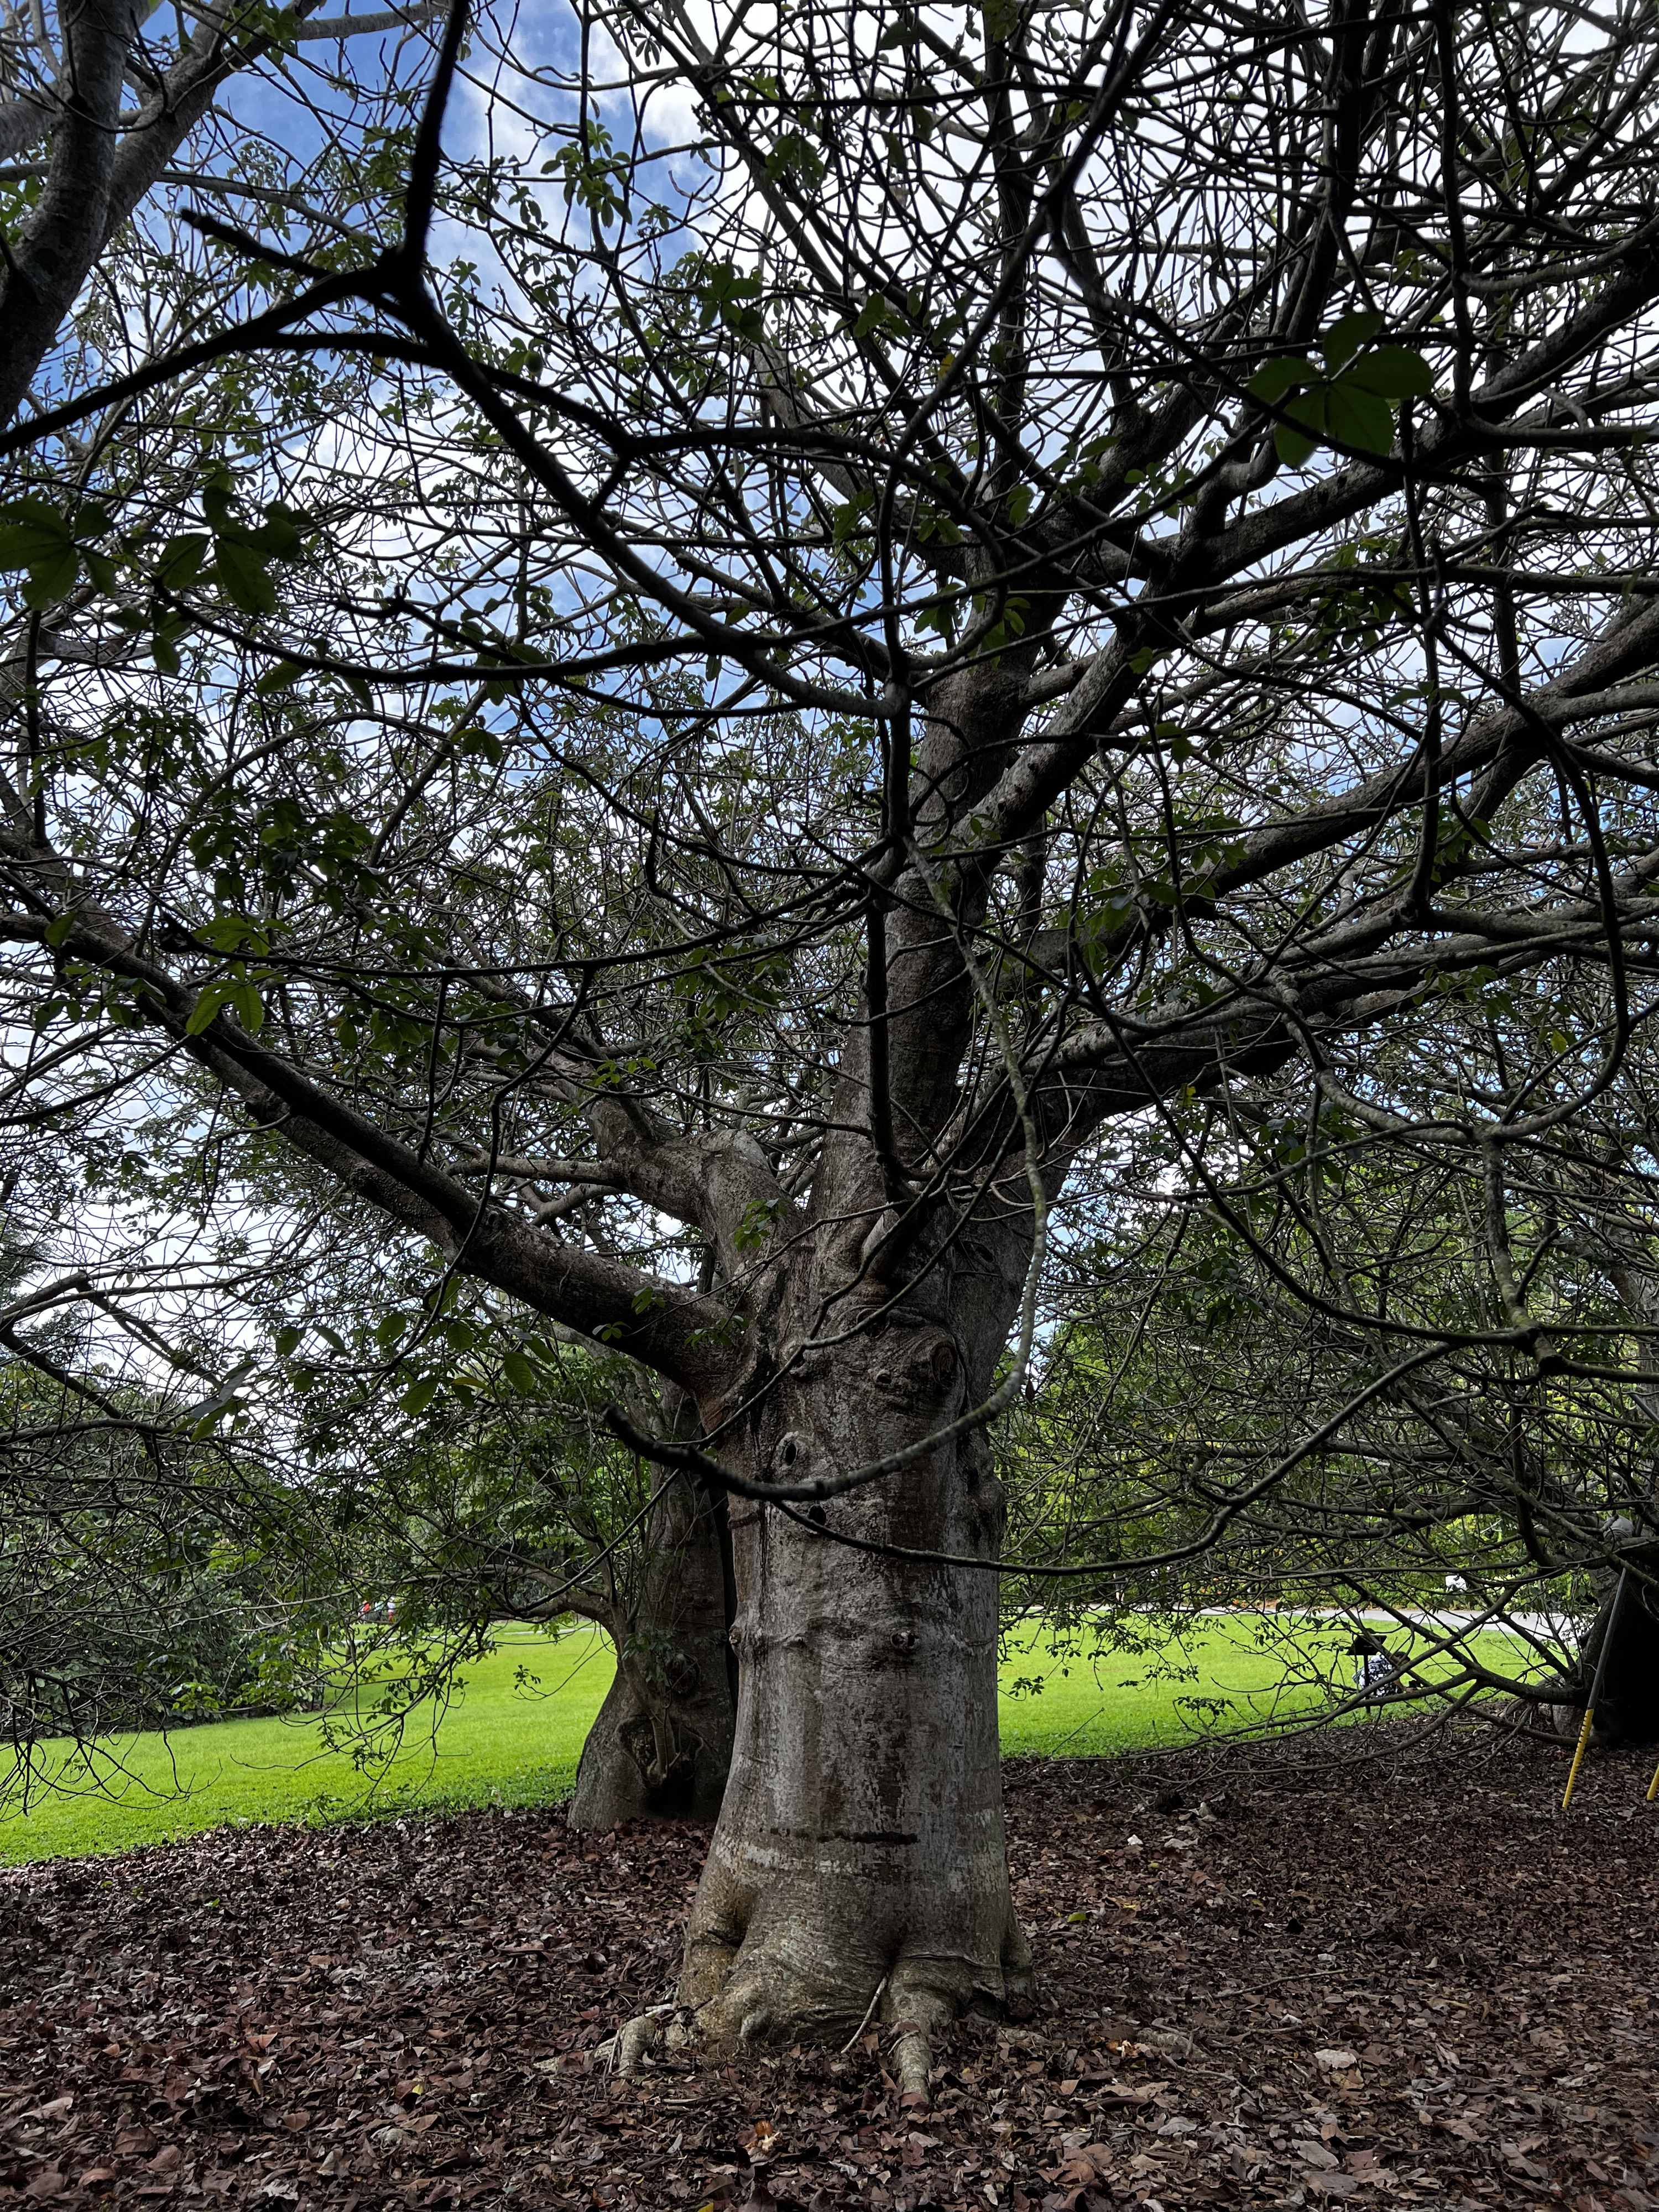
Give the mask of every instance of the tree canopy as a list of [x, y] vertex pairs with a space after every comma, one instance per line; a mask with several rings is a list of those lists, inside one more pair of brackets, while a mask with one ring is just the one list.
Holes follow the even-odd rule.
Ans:
[[[1224, 1529], [1266, 1492], [1326, 1511], [1293, 1471], [1412, 1463], [1386, 1513], [1442, 1523], [1492, 1504], [1539, 1575], [1607, 1557], [1607, 1506], [1646, 1507], [1645, 1444], [1611, 1488], [1534, 1474], [1546, 1439], [1647, 1413], [1648, 1042], [1659, 872], [1653, 346], [1659, 289], [1654, 19], [1645, 9], [1211, 6], [583, 7], [556, 16], [213, 13], [173, 45], [106, 0], [82, 0], [9, 48], [17, 131], [4, 286], [10, 763], [0, 837], [13, 1199], [118, 1309], [200, 1317], [281, 1392], [342, 1255], [393, 1241], [410, 1286], [356, 1362], [411, 1422], [476, 1391], [457, 1302], [474, 1299], [508, 1383], [534, 1395], [562, 1345], [652, 1370], [668, 1394], [613, 1424], [672, 1489], [732, 1499], [731, 1634], [753, 1684], [794, 1634], [864, 1681], [809, 1778], [739, 1702], [738, 1766], [781, 1832], [824, 1841], [825, 1792], [874, 1793], [844, 1832], [879, 1855], [915, 1839], [896, 1814], [941, 1700], [982, 1707], [1003, 1518], [982, 1431], [1018, 1401], [1070, 1285], [1170, 1200], [1322, 1334], [1281, 1420], [1202, 1437], [1201, 1519]], [[744, 1838], [761, 1813], [731, 1794], [691, 1940], [721, 2034], [857, 2015], [879, 1952], [800, 1985]], [[1012, 1985], [1021, 1948], [990, 1875], [973, 1968], [885, 1966], [894, 2018]], [[1345, 1491], [1323, 1532], [1345, 1545], [1369, 1508]], [[1586, 1252], [1605, 1237], [1629, 1254], [1586, 1288]]]

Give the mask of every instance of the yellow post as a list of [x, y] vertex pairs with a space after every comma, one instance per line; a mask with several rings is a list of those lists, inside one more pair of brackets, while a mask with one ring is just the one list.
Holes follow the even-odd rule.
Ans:
[[[1590, 1735], [1594, 1716], [1594, 1707], [1587, 1707], [1575, 1750], [1562, 1802], [1562, 1810], [1566, 1810], [1570, 1805]], [[1656, 1787], [1659, 1787], [1659, 1775], [1656, 1775]]]

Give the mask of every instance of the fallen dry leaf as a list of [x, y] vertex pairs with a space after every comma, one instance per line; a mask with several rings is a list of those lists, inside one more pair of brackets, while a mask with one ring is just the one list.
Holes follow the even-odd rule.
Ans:
[[[1547, 1755], [1477, 1738], [1398, 1766], [1387, 1725], [1366, 1731], [1372, 1761], [1321, 1771], [1309, 1747], [1190, 1754], [1147, 1767], [1021, 1760], [1008, 1766], [1012, 1880], [1038, 1972], [1026, 2025], [965, 2020], [941, 2032], [926, 2125], [902, 2109], [874, 2029], [853, 2052], [775, 2050], [738, 2065], [671, 2034], [627, 2081], [594, 2056], [623, 2021], [672, 2001], [680, 1933], [707, 1832], [677, 1824], [578, 1838], [554, 1811], [221, 1835], [106, 1861], [0, 1871], [0, 2112], [19, 2205], [80, 2191], [83, 2203], [304, 2211], [662, 2212], [1090, 2212], [1153, 2198], [1171, 2212], [1318, 2201], [1516, 2209], [1533, 2202], [1634, 2212], [1659, 2203], [1650, 1940], [1659, 1880], [1627, 1821], [1651, 1769], [1604, 1757], [1585, 1770], [1569, 1829], [1557, 1817], [1559, 1771]], [[1155, 1790], [1223, 1806], [1182, 1850], [1134, 1870], [1141, 1892], [1110, 1912], [1126, 1837], [1150, 1818]], [[74, 2126], [74, 2184], [51, 2140]], [[1325, 2142], [1298, 2133], [1313, 2111], [1330, 2117]]]

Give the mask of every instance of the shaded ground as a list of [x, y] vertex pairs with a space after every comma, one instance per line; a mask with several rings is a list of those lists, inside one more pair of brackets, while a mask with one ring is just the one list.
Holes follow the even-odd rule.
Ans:
[[902, 2111], [873, 2033], [846, 2057], [791, 2051], [738, 2069], [672, 2057], [629, 2083], [609, 2077], [592, 2052], [620, 2019], [665, 1997], [703, 1837], [690, 1828], [574, 1838], [550, 1812], [477, 1814], [392, 1826], [257, 1832], [0, 1875], [0, 2201], [56, 2203], [598, 2206], [1007, 2207], [1079, 2212], [1139, 2199], [1164, 2207], [1316, 2203], [1644, 2207], [1659, 2202], [1651, 2026], [1659, 1986], [1654, 1939], [1659, 1808], [1641, 1804], [1646, 1767], [1615, 1758], [1592, 1764], [1569, 1816], [1556, 1811], [1564, 1766], [1553, 1754], [1470, 1738], [1425, 1759], [1243, 1754], [1117, 1769], [1091, 1762], [1011, 1765], [1009, 1804], [1018, 1896], [1043, 1978], [1025, 2024], [964, 2023], [941, 2045], [933, 2109]]

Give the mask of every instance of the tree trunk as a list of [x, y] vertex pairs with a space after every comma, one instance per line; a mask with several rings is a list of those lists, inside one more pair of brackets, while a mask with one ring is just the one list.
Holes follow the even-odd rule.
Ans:
[[649, 1554], [632, 1603], [609, 1627], [617, 1650], [617, 1674], [584, 1746], [568, 1821], [574, 1829], [605, 1831], [625, 1820], [646, 1818], [714, 1819], [720, 1809], [731, 1758], [735, 1688], [728, 1636], [730, 1574], [724, 1534], [725, 1503], [712, 1503], [688, 1478], [672, 1480], [651, 1519]]
[[1573, 1674], [1548, 1704], [1518, 1698], [1502, 1708], [1502, 1717], [1522, 1731], [1552, 1735], [1568, 1744], [1575, 1742], [1582, 1728], [1587, 1698], [1611, 1622], [1613, 1643], [1595, 1711], [1591, 1741], [1599, 1747], [1659, 1743], [1659, 1582], [1643, 1581], [1636, 1570], [1659, 1578], [1659, 1547], [1629, 1554], [1632, 1568], [1616, 1620], [1612, 1618], [1617, 1574], [1597, 1577], [1598, 1611], [1580, 1645]]
[[[1659, 1575], [1659, 1548], [1631, 1554], [1632, 1569], [1616, 1620], [1611, 1620], [1612, 1640], [1595, 1714], [1592, 1741], [1606, 1746], [1659, 1742], [1659, 1589], [1641, 1577]], [[1581, 1652], [1581, 1699], [1592, 1681], [1610, 1624], [1616, 1577], [1603, 1594], [1598, 1615]], [[1575, 1733], [1582, 1719], [1582, 1703], [1570, 1715]]]
[[[681, 1991], [717, 2042], [848, 2039], [867, 2014], [916, 2024], [921, 2051], [931, 2027], [968, 2006], [998, 2008], [1027, 1984], [1030, 1957], [1015, 1921], [1006, 1869], [996, 1707], [996, 1574], [860, 1553], [830, 1535], [994, 1558], [1004, 1528], [1003, 1498], [981, 1435], [939, 1446], [896, 1474], [793, 1518], [778, 1508], [732, 1500], [740, 1687], [731, 1779], [690, 1919]], [[853, 1340], [806, 1371], [788, 1370], [763, 1397], [744, 1472], [785, 1480], [857, 1466], [925, 1434], [961, 1409], [960, 1364], [953, 1338], [939, 1326], [890, 1324], [878, 1334]]]

